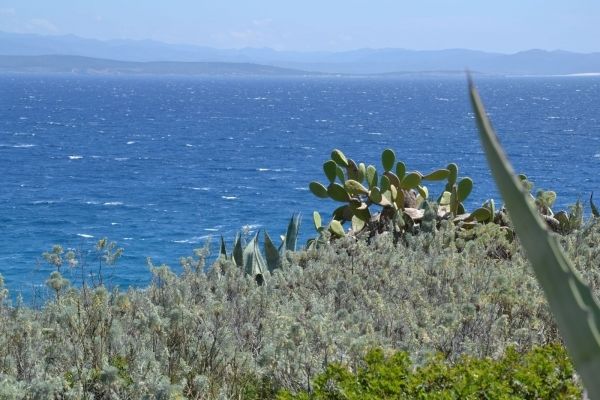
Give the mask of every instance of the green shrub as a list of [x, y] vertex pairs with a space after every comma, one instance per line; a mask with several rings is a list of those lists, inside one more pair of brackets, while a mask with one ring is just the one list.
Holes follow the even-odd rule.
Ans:
[[440, 356], [434, 358], [421, 367], [413, 368], [407, 352], [398, 352], [386, 357], [381, 349], [372, 350], [365, 357], [363, 362], [353, 371], [346, 366], [337, 363], [328, 366], [326, 370], [315, 379], [314, 391], [310, 393], [305, 391], [294, 395], [287, 391], [282, 391], [277, 398], [281, 400], [304, 399], [325, 400], [430, 399], [581, 399], [582, 391], [574, 376], [574, 370], [564, 348], [559, 344], [552, 344], [541, 347], [535, 347], [527, 353], [521, 354], [511, 347], [502, 358], [495, 360], [488, 358], [482, 359], [464, 356], [454, 363], [450, 363]]

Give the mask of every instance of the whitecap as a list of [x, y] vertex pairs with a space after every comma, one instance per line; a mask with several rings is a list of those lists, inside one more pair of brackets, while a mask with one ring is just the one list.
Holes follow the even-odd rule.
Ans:
[[217, 228], [204, 228], [205, 231], [216, 232], [220, 229]]
[[34, 144], [17, 144], [10, 147], [14, 148], [31, 148], [37, 146]]
[[237, 199], [237, 196], [221, 196], [222, 199], [229, 200], [233, 200]]
[[189, 238], [189, 239], [175, 240], [171, 241], [174, 243], [185, 244], [195, 244], [207, 239], [208, 237], [209, 239], [210, 235], [203, 235], [201, 236], [197, 236]]
[[126, 161], [130, 159], [127, 157], [118, 157], [113, 159], [116, 161]]
[[262, 172], [270, 171], [270, 169], [268, 168], [257, 168], [257, 171]]
[[97, 205], [100, 203], [97, 201], [86, 201], [85, 204], [88, 205]]
[[93, 238], [94, 236], [92, 235], [80, 233], [77, 233], [76, 235], [83, 238]]
[[370, 135], [374, 135], [379, 136], [383, 134], [380, 132], [369, 132], [366, 134]]
[[305, 187], [296, 187], [293, 189], [297, 190], [302, 191], [308, 191], [309, 189]]
[[83, 159], [83, 156], [77, 155], [71, 155], [67, 157], [71, 160], [76, 160]]
[[126, 144], [129, 145], [137, 143], [134, 141], [128, 141]]
[[102, 204], [105, 206], [118, 206], [123, 205], [123, 203], [118, 201], [113, 201], [115, 202], [106, 202]]
[[208, 187], [189, 187], [189, 189], [197, 191], [210, 191], [210, 188]]
[[192, 144], [188, 144], [190, 143], [184, 145], [187, 147], [194, 147], [194, 145]]

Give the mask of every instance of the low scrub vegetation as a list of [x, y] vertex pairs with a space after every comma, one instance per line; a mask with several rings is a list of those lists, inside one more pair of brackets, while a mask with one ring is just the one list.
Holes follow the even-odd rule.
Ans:
[[463, 355], [456, 363], [450, 364], [439, 356], [414, 370], [407, 352], [400, 352], [386, 357], [380, 349], [369, 351], [362, 364], [354, 373], [341, 364], [332, 364], [315, 379], [315, 387], [312, 393], [303, 392], [296, 395], [283, 391], [278, 398], [284, 400], [373, 399], [534, 399], [581, 399], [582, 391], [573, 378], [574, 370], [563, 347], [555, 344], [535, 348], [524, 354], [520, 354], [512, 348], [508, 348], [504, 356], [497, 360], [475, 358]]
[[[182, 274], [175, 274], [169, 267], [150, 265], [153, 281], [147, 289], [108, 290], [105, 284], [71, 285], [66, 278], [79, 276], [76, 255], [61, 263], [61, 256], [45, 258], [62, 266], [48, 280], [51, 297], [40, 310], [8, 302], [9, 295], [0, 283], [0, 398], [72, 399], [87, 398], [270, 398], [326, 389], [323, 378], [335, 372], [360, 375], [374, 354], [394, 354], [421, 367], [413, 374], [451, 374], [444, 378], [451, 387], [461, 372], [472, 369], [493, 375], [520, 353], [561, 340], [543, 295], [517, 240], [509, 241], [503, 229], [496, 224], [478, 225], [467, 233], [444, 220], [439, 227], [415, 236], [406, 234], [400, 242], [384, 232], [368, 242], [349, 237], [336, 239], [331, 245], [286, 254], [279, 269], [265, 273], [263, 285], [259, 285], [230, 259], [222, 258], [206, 269], [207, 249], [199, 249], [193, 257], [182, 259]], [[584, 227], [560, 239], [565, 250], [597, 296], [600, 289], [600, 225], [595, 218]], [[560, 365], [561, 389], [566, 398], [577, 390], [572, 382], [572, 372], [560, 349], [553, 345], [531, 353], [524, 365]], [[106, 262], [116, 262], [118, 250], [105, 242], [100, 250]], [[376, 362], [387, 363], [385, 357]]]

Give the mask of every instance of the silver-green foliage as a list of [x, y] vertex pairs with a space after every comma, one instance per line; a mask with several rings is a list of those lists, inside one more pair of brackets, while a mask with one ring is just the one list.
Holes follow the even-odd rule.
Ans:
[[[51, 390], [66, 398], [168, 398], [176, 395], [192, 398], [249, 398], [248, 387], [260, 382], [294, 391], [311, 387], [313, 377], [332, 361], [355, 367], [369, 348], [406, 349], [417, 362], [437, 351], [454, 360], [462, 354], [497, 357], [511, 344], [522, 350], [560, 339], [550, 312], [517, 242], [508, 243], [502, 230], [495, 224], [477, 226], [475, 239], [466, 241], [452, 222], [444, 222], [441, 229], [417, 236], [408, 236], [402, 245], [394, 245], [391, 235], [382, 234], [369, 243], [342, 238], [331, 246], [291, 254], [291, 265], [265, 273], [266, 285], [258, 286], [254, 278], [243, 273], [233, 260], [218, 259], [208, 272], [204, 267], [205, 249], [182, 261], [182, 274], [175, 274], [168, 266], [151, 266], [153, 281], [147, 288], [110, 292], [103, 287], [79, 289], [66, 287], [40, 310], [9, 304], [0, 305], [0, 390], [16, 398], [32, 397], [35, 390]], [[600, 261], [600, 219], [595, 219], [584, 229], [562, 238], [567, 251], [599, 291], [600, 278], [594, 266]], [[498, 247], [505, 247], [512, 256], [510, 260], [498, 256]], [[63, 268], [64, 276], [70, 277], [68, 268]]]
[[471, 81], [470, 86], [470, 94], [481, 139], [491, 170], [511, 216], [515, 229], [521, 240], [540, 284], [544, 292], [575, 366], [582, 378], [591, 398], [600, 399], [600, 332], [600, 306], [592, 291], [575, 271], [574, 267], [568, 256], [562, 251], [557, 238], [550, 233], [527, 197], [501, 147], [488, 119], [477, 91]]

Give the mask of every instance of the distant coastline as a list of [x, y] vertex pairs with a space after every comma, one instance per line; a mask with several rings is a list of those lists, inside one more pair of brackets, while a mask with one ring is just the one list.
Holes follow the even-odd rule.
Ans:
[[249, 76], [293, 76], [316, 75], [313, 73], [297, 70], [250, 63], [200, 62], [134, 62], [65, 55], [20, 56], [0, 55], [0, 73], [33, 73], [50, 74], [54, 73], [65, 74], [94, 75], [184, 75], [225, 75], [234, 76], [238, 75]]
[[[457, 48], [436, 50], [412, 50], [400, 48], [367, 48], [336, 52], [324, 51], [303, 52], [299, 51], [280, 51], [268, 48], [250, 48], [226, 49], [198, 46], [170, 44], [149, 40], [104, 40], [86, 39], [72, 35], [52, 36], [0, 32], [0, 71], [37, 71], [112, 74], [237, 75], [288, 75], [299, 76], [323, 74], [327, 76], [335, 75], [354, 76], [405, 75], [409, 74], [428, 75], [462, 74], [467, 69], [489, 75], [532, 76], [572, 75], [577, 76], [595, 76], [600, 73], [600, 52], [580, 53], [561, 50], [549, 50], [531, 49], [509, 54]], [[20, 60], [33, 65], [21, 65], [5, 57], [43, 57], [37, 60], [30, 58]], [[53, 57], [61, 57], [59, 62]]]

